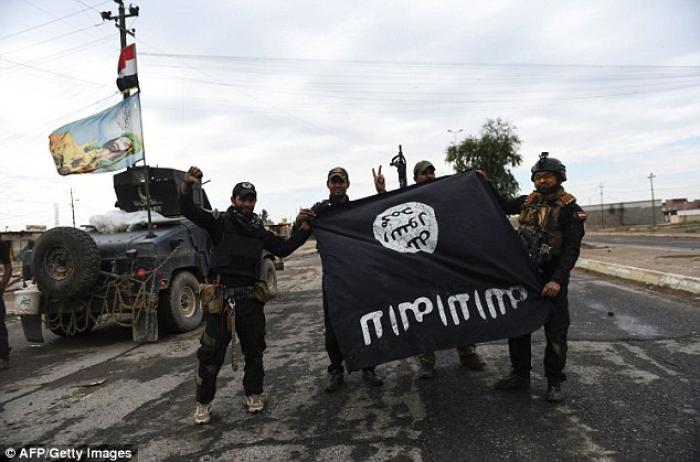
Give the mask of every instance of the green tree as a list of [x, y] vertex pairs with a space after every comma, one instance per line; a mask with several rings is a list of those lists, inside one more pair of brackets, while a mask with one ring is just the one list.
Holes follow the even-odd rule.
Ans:
[[456, 146], [449, 146], [446, 151], [446, 162], [453, 164], [454, 172], [461, 172], [469, 170], [480, 170], [484, 171], [496, 189], [503, 195], [512, 196], [518, 192], [519, 184], [511, 172], [511, 168], [519, 166], [522, 162], [522, 155], [518, 152], [521, 142], [515, 131], [516, 127], [498, 118], [494, 119], [487, 119], [481, 129], [480, 137], [469, 136]]

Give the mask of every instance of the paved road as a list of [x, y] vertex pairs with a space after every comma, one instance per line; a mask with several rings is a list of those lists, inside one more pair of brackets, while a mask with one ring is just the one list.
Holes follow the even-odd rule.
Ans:
[[483, 373], [462, 370], [453, 351], [438, 352], [438, 375], [431, 381], [417, 380], [415, 363], [408, 359], [380, 366], [377, 371], [387, 379], [384, 388], [368, 387], [353, 373], [343, 390], [331, 396], [323, 392], [325, 361], [317, 256], [311, 251], [290, 260], [280, 278], [287, 292], [267, 306], [268, 334], [266, 389], [270, 407], [262, 414], [254, 417], [245, 413], [239, 373], [225, 366], [220, 376], [214, 418], [209, 426], [194, 426], [192, 420], [197, 332], [164, 338], [157, 344], [137, 346], [130, 342], [130, 330], [107, 325], [86, 339], [53, 338], [41, 348], [28, 347], [19, 336], [19, 323], [9, 325], [14, 347], [13, 368], [0, 374], [0, 439], [5, 443], [95, 444], [103, 441], [137, 444], [141, 461], [284, 460], [424, 460], [429, 461], [576, 460], [683, 461], [700, 460], [698, 417], [700, 380], [700, 302], [620, 285], [577, 272], [571, 286], [572, 321], [566, 404], [555, 406], [543, 400], [544, 381], [540, 359], [544, 341], [540, 332], [535, 337], [536, 359], [532, 390], [519, 392], [496, 392], [491, 384], [507, 370], [507, 348], [503, 341], [478, 346], [489, 365]]
[[696, 238], [679, 236], [680, 237], [652, 236], [618, 235], [603, 235], [587, 234], [584, 238], [584, 242], [591, 244], [606, 245], [622, 245], [648, 247], [661, 249], [684, 250], [691, 250], [700, 251], [700, 239]]

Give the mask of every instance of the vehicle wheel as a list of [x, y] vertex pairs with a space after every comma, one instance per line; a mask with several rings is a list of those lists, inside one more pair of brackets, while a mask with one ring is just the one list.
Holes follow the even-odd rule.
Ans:
[[199, 282], [193, 274], [186, 271], [177, 274], [173, 279], [169, 288], [161, 292], [161, 296], [159, 310], [159, 321], [163, 323], [164, 330], [167, 331], [180, 333], [190, 331], [198, 327], [203, 319], [203, 312], [201, 306], [199, 294]]
[[33, 252], [33, 264], [35, 278], [41, 291], [47, 295], [59, 299], [63, 299], [83, 293], [91, 288], [96, 282], [100, 273], [100, 254], [96, 243], [90, 235], [84, 231], [76, 228], [66, 227], [56, 227], [47, 231], [37, 240]]
[[262, 275], [263, 279], [267, 284], [268, 289], [272, 297], [276, 296], [278, 292], [276, 271], [274, 262], [268, 258], [263, 259], [263, 266]]

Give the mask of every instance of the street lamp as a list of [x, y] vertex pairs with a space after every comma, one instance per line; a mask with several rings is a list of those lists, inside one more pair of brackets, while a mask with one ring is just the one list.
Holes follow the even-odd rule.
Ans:
[[456, 148], [456, 144], [457, 134], [463, 131], [463, 129], [459, 128], [461, 129], [452, 130], [454, 129], [447, 129], [447, 132], [452, 133], [454, 138], [453, 143], [453, 144]]

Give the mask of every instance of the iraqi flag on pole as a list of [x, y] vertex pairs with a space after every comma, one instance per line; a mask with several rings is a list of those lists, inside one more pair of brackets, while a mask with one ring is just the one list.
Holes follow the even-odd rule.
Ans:
[[123, 92], [139, 85], [137, 72], [136, 53], [135, 44], [131, 44], [121, 50], [121, 51], [118, 63], [118, 77], [116, 81], [119, 90]]
[[506, 218], [490, 185], [474, 172], [443, 177], [434, 181], [328, 208], [314, 220], [313, 226], [323, 264], [323, 283], [328, 304], [330, 321], [349, 369], [353, 370], [427, 352], [522, 335], [539, 329], [548, 313], [550, 302], [541, 297], [542, 284], [514, 230]]

